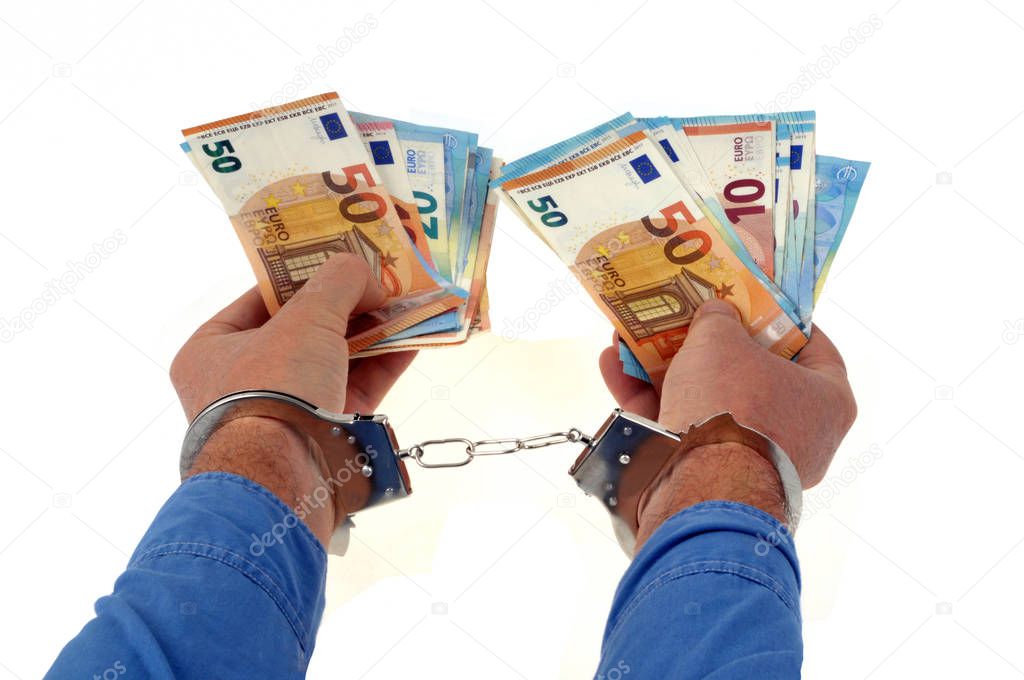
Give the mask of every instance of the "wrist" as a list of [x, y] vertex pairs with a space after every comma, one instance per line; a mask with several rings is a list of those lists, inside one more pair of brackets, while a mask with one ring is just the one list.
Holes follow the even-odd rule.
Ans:
[[216, 431], [205, 444], [185, 477], [189, 477], [206, 472], [226, 472], [239, 475], [259, 484], [275, 494], [303, 520], [325, 547], [328, 543], [339, 517], [344, 517], [344, 510], [338, 508], [339, 498], [324, 480], [331, 477], [323, 455], [312, 441], [282, 421], [264, 417], [244, 417], [227, 422]]
[[681, 510], [705, 501], [720, 500], [743, 503], [761, 509], [785, 523], [786, 519], [785, 492], [775, 465], [754, 449], [739, 443], [728, 442], [700, 446], [672, 459], [643, 494], [638, 505], [639, 530], [637, 536], [637, 550], [664, 521]]

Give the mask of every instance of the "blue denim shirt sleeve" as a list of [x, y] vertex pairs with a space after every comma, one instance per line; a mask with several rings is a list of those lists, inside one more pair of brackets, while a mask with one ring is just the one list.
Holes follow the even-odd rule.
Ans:
[[240, 476], [208, 472], [188, 479], [167, 501], [151, 525], [110, 594], [96, 601], [96, 615], [61, 652], [46, 678], [257, 678], [304, 678], [324, 605], [326, 554], [318, 540], [289, 508], [266, 489]]
[[718, 680], [729, 678], [799, 678], [802, 661], [801, 615], [799, 606], [800, 578], [795, 546], [785, 526], [759, 509], [736, 503], [713, 501], [689, 507], [667, 520], [642, 547], [618, 585], [605, 631], [600, 664], [596, 677], [600, 680], [621, 680], [631, 678], [702, 678]]

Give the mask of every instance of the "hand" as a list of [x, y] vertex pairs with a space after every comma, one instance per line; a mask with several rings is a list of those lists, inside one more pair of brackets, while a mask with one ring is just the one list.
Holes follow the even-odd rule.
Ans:
[[[171, 379], [190, 422], [204, 406], [229, 393], [252, 389], [276, 390], [292, 394], [329, 411], [372, 413], [386, 393], [414, 358], [415, 352], [392, 353], [350, 362], [345, 334], [350, 316], [379, 307], [387, 297], [364, 260], [349, 254], [334, 254], [274, 317], [270, 318], [257, 288], [251, 289], [200, 327], [179, 351], [170, 368]], [[206, 445], [190, 474], [213, 470], [233, 471], [263, 484], [291, 506], [322, 470], [310, 467], [308, 446], [288, 427], [270, 419], [254, 418], [233, 422], [219, 431]], [[323, 528], [329, 536], [335, 519], [343, 519], [349, 512], [342, 494], [338, 494], [330, 517], [307, 519], [318, 535]], [[278, 445], [266, 446], [268, 435]]]
[[[856, 405], [841, 356], [826, 335], [817, 327], [794, 363], [761, 347], [747, 334], [734, 307], [726, 301], [705, 301], [695, 316], [684, 344], [672, 361], [659, 394], [652, 385], [623, 374], [617, 346], [604, 350], [599, 361], [607, 387], [623, 409], [657, 420], [666, 428], [678, 432], [719, 412], [730, 411], [739, 423], [760, 431], [780, 445], [794, 463], [805, 489], [821, 482], [838, 447], [856, 417]], [[746, 502], [781, 518], [781, 487], [773, 467], [751, 450], [734, 443], [692, 450], [682, 461], [673, 461], [651, 485], [640, 504], [638, 548], [665, 519], [684, 508], [704, 500], [720, 499]]]
[[333, 255], [272, 320], [255, 286], [203, 324], [181, 348], [171, 366], [170, 375], [189, 422], [204, 408], [220, 397], [239, 390], [266, 389], [287, 392], [330, 411], [372, 413], [383, 397], [415, 357], [415, 352], [391, 353], [350, 362], [345, 336], [349, 317], [381, 306], [387, 294], [375, 280], [367, 263], [350, 253]]

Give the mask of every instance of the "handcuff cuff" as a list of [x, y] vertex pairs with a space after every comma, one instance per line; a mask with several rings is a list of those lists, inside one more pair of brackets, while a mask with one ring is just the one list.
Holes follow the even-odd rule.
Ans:
[[[716, 414], [680, 433], [673, 432], [644, 417], [616, 408], [592, 437], [576, 429], [528, 437], [475, 440], [452, 438], [428, 440], [402, 450], [385, 415], [336, 414], [287, 393], [265, 390], [230, 393], [207, 406], [192, 421], [184, 438], [179, 469], [184, 479], [206, 442], [220, 427], [233, 420], [246, 417], [266, 417], [281, 421], [315, 442], [329, 460], [356, 452], [356, 471], [369, 480], [371, 490], [361, 510], [408, 496], [413, 491], [404, 460], [411, 459], [422, 468], [444, 468], [464, 466], [478, 457], [509, 454], [567, 443], [582, 443], [585, 447], [568, 471], [585, 494], [597, 498], [609, 512], [617, 542], [629, 557], [633, 555], [638, 527], [638, 506], [642, 495], [672, 458], [704, 445], [719, 443], [738, 443], [752, 448], [775, 466], [783, 486], [787, 527], [794, 532], [802, 512], [802, 487], [797, 471], [786, 453], [766, 435], [738, 423], [730, 412]], [[454, 444], [465, 444], [465, 455], [455, 461], [431, 462], [427, 455], [428, 448]]]

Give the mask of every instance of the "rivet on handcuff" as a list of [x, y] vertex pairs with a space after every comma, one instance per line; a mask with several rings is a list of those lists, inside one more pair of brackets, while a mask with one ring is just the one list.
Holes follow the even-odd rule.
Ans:
[[[789, 530], [795, 530], [801, 511], [802, 489], [798, 473], [786, 453], [764, 434], [737, 423], [730, 412], [720, 413], [692, 426], [684, 433], [674, 433], [643, 417], [616, 408], [592, 438], [577, 428], [524, 438], [501, 438], [478, 440], [451, 438], [428, 440], [401, 450], [385, 415], [335, 414], [288, 394], [263, 390], [240, 392], [222, 397], [202, 410], [191, 423], [184, 440], [180, 464], [181, 476], [186, 475], [208, 439], [224, 424], [242, 417], [262, 417], [280, 420], [315, 441], [329, 460], [344, 460], [361, 451], [364, 455], [358, 472], [370, 480], [371, 490], [364, 508], [405, 497], [412, 491], [404, 460], [411, 457], [420, 467], [429, 469], [465, 466], [478, 457], [510, 454], [568, 443], [581, 443], [586, 446], [568, 472], [584, 492], [599, 499], [609, 512], [618, 542], [627, 554], [632, 554], [638, 527], [638, 505], [642, 494], [673, 456], [707, 444], [733, 442], [749, 446], [775, 465], [785, 492]], [[453, 444], [464, 444], [464, 455], [455, 461], [433, 462], [426, 460], [426, 449]]]

